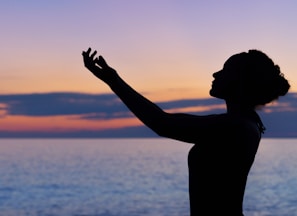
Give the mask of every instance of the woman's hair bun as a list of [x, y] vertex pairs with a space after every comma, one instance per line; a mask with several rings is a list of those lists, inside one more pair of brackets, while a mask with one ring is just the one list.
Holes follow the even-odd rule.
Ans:
[[282, 96], [286, 95], [290, 88], [290, 84], [289, 84], [288, 80], [285, 79], [283, 74], [281, 72], [280, 75], [278, 77], [278, 96]]

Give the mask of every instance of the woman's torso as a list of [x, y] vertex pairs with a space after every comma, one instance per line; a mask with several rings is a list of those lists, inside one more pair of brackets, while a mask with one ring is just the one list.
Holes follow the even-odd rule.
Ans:
[[217, 125], [209, 129], [209, 131], [203, 133], [198, 141], [192, 148], [189, 153], [188, 159], [189, 171], [189, 184], [190, 200], [192, 216], [201, 215], [212, 215], [225, 213], [229, 215], [242, 215], [242, 204], [247, 177], [255, 157], [260, 139], [260, 132], [257, 126], [258, 122], [253, 118], [223, 114], [217, 116], [220, 118], [226, 118], [226, 122], [222, 125]]

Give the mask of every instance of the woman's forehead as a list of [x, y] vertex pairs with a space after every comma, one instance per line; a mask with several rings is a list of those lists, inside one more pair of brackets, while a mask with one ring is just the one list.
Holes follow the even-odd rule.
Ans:
[[231, 65], [236, 65], [244, 63], [245, 59], [246, 59], [245, 56], [246, 53], [239, 53], [234, 55], [233, 55], [227, 59], [225, 63], [224, 62], [224, 66], [227, 66], [233, 64]]

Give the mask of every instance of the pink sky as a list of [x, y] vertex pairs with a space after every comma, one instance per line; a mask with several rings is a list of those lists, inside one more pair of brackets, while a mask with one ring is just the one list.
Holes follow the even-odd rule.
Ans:
[[[212, 73], [221, 69], [226, 59], [233, 54], [251, 49], [259, 49], [267, 53], [280, 67], [282, 71], [290, 82], [292, 92], [297, 92], [297, 66], [296, 55], [297, 45], [296, 12], [297, 4], [294, 0], [275, 1], [260, 1], [256, 0], [246, 1], [229, 0], [225, 1], [207, 1], [155, 0], [149, 1], [127, 0], [106, 0], [98, 1], [58, 0], [44, 1], [32, 0], [22, 1], [12, 0], [1, 3], [0, 23], [1, 29], [1, 39], [0, 94], [22, 93], [69, 92], [102, 93], [110, 93], [109, 89], [89, 73], [83, 66], [81, 52], [91, 46], [104, 56], [110, 65], [114, 67], [128, 83], [153, 100], [165, 100], [185, 98], [207, 98], [212, 79]], [[21, 122], [26, 119], [19, 118], [16, 122]], [[12, 125], [14, 120], [10, 117], [9, 121]], [[40, 123], [47, 121], [40, 118]]]

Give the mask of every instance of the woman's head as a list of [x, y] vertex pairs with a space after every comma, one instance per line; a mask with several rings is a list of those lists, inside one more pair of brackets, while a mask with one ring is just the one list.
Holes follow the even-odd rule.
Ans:
[[222, 70], [213, 74], [214, 79], [212, 87], [209, 94], [218, 98], [224, 99], [227, 101], [231, 101], [244, 104], [251, 106], [264, 105], [276, 99], [280, 96], [284, 96], [288, 92], [290, 85], [281, 72], [279, 66], [274, 64], [274, 62], [264, 53], [258, 50], [249, 50], [249, 51], [233, 55], [226, 61]]

